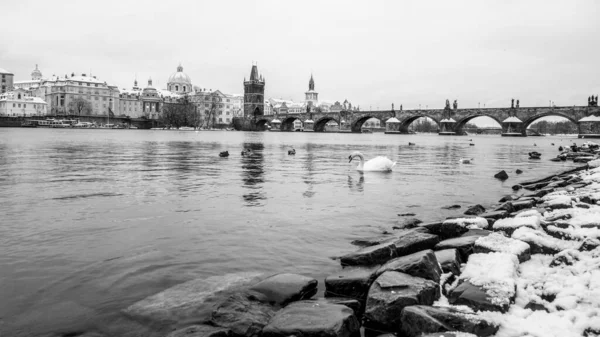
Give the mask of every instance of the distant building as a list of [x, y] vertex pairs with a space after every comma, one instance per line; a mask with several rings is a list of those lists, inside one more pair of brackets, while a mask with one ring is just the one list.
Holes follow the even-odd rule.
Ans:
[[244, 78], [244, 117], [249, 117], [264, 116], [264, 101], [265, 81], [261, 74], [259, 77], [257, 66], [253, 64], [251, 71], [250, 79], [247, 82]]
[[192, 92], [192, 85], [191, 80], [189, 76], [183, 72], [183, 68], [181, 64], [177, 67], [177, 71], [170, 76], [167, 83], [167, 90], [174, 93], [181, 94], [186, 94]]
[[0, 116], [14, 117], [21, 116], [25, 117], [36, 116], [45, 116], [47, 113], [47, 103], [40, 98], [31, 96], [25, 89], [16, 89], [15, 90], [0, 94]]
[[7, 70], [0, 68], [0, 93], [4, 93], [13, 89], [14, 74], [7, 71]]
[[306, 106], [315, 107], [315, 109], [318, 105], [318, 92], [315, 91], [315, 85], [313, 77], [312, 73], [309, 82], [309, 89], [305, 94], [305, 104]]
[[31, 76], [31, 80], [17, 81], [14, 82], [14, 88], [20, 88], [28, 90], [33, 90], [39, 88], [41, 84], [44, 79], [42, 73], [39, 69], [37, 64], [36, 63], [35, 69], [32, 71]]

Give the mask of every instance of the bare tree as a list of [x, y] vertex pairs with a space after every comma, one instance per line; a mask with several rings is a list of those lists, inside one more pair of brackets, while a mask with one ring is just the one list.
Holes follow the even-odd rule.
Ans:
[[162, 112], [160, 115], [159, 120], [164, 126], [178, 128], [185, 126], [198, 127], [199, 123], [199, 118], [196, 107], [186, 98], [173, 102], [165, 102], [163, 106]]
[[72, 114], [80, 116], [83, 115], [91, 115], [92, 111], [92, 104], [88, 101], [82, 98], [75, 98], [73, 101], [69, 102], [68, 106], [69, 108], [69, 113]]

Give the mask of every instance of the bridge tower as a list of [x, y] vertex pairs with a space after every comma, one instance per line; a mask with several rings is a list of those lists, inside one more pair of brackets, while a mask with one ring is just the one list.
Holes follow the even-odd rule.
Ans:
[[306, 105], [312, 107], [316, 107], [318, 104], [318, 91], [317, 93], [314, 89], [315, 85], [312, 73], [309, 82], [309, 89], [305, 94], [305, 101]]
[[244, 105], [243, 109], [245, 118], [254, 118], [264, 115], [264, 101], [265, 79], [258, 72], [257, 66], [253, 64], [251, 71], [250, 79], [247, 82], [244, 78]]

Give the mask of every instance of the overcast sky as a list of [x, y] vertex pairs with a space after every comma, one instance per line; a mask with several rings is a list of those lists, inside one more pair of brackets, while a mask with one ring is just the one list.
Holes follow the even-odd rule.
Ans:
[[45, 76], [90, 72], [111, 84], [131, 88], [135, 76], [144, 85], [151, 76], [155, 86], [163, 88], [180, 61], [195, 85], [228, 93], [243, 93], [242, 80], [249, 76], [252, 62], [258, 62], [259, 71], [266, 77], [266, 97], [302, 100], [312, 71], [320, 99], [334, 101], [347, 99], [362, 109], [390, 109], [392, 102], [407, 109], [422, 107], [443, 108], [446, 99], [458, 99], [459, 107], [509, 107], [511, 98], [520, 99], [521, 106], [547, 106], [550, 99], [557, 105], [587, 105], [587, 96], [600, 93], [599, 61], [600, 57], [600, 1], [556, 1], [542, 0], [520, 1], [347, 1], [111, 1], [19, 1], [3, 2], [0, 41], [0, 67], [13, 72], [16, 80], [28, 80], [36, 62]]

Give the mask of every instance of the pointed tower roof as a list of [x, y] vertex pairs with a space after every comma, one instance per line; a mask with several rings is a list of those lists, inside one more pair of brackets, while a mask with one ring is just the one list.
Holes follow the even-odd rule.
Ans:
[[309, 82], [309, 91], [314, 91], [314, 81], [312, 73], [311, 72], [311, 76]]
[[258, 65], [253, 65], [252, 68], [250, 77], [250, 81], [258, 81], [259, 79], [258, 71], [257, 66]]

